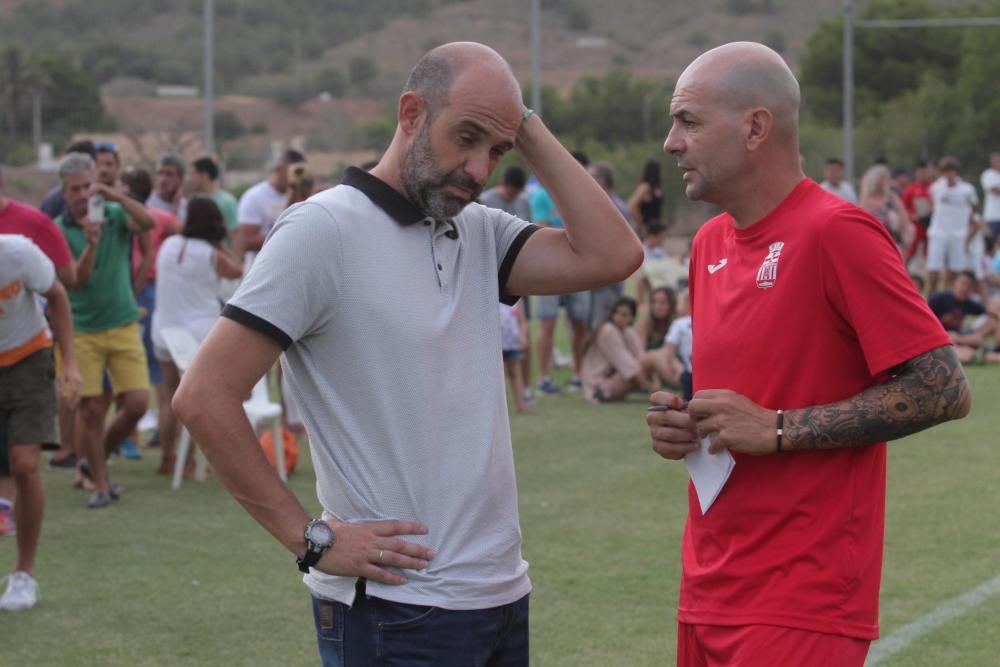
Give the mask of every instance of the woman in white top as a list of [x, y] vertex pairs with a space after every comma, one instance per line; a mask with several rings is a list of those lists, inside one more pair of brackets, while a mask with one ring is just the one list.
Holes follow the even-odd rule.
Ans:
[[163, 331], [170, 328], [186, 329], [200, 344], [220, 315], [221, 307], [218, 292], [221, 278], [241, 278], [243, 271], [242, 263], [223, 243], [227, 233], [222, 213], [211, 197], [199, 196], [189, 202], [186, 220], [181, 234], [166, 238], [157, 257], [156, 308], [151, 323], [154, 352], [162, 368], [167, 401], [159, 409], [159, 428], [162, 450], [161, 474], [169, 474], [173, 471], [178, 422], [169, 405], [179, 384], [179, 372], [163, 338]]

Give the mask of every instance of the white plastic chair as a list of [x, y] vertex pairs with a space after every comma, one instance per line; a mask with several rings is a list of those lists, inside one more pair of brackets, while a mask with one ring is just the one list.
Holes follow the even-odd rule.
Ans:
[[[160, 332], [173, 361], [181, 375], [188, 369], [198, 348], [198, 342], [186, 329], [178, 328], [168, 328]], [[184, 426], [179, 423], [179, 432], [178, 445], [172, 482], [172, 487], [175, 491], [180, 488], [183, 477], [184, 469], [191, 443], [190, 434]], [[195, 451], [195, 479], [203, 482], [207, 475], [207, 461], [200, 449]]]
[[[255, 385], [248, 400], [243, 403], [244, 410], [251, 425], [255, 431], [261, 423], [269, 422], [274, 445], [276, 466], [281, 480], [287, 482], [281, 427], [282, 408], [280, 404], [272, 402], [269, 397], [266, 373]], [[181, 374], [188, 368], [198, 347], [198, 343], [188, 331], [183, 329], [167, 329], [161, 332], [171, 355]], [[172, 487], [175, 491], [181, 487], [185, 463], [191, 443], [190, 435], [186, 428], [181, 427], [176, 461], [173, 476]], [[206, 478], [207, 462], [203, 453], [196, 449], [195, 480], [202, 481]]]
[[268, 389], [268, 377], [266, 373], [256, 384], [252, 390], [250, 399], [242, 404], [252, 427], [256, 430], [259, 424], [269, 421], [272, 434], [276, 465], [279, 476], [282, 480], [287, 482], [281, 424], [282, 409], [281, 404], [270, 401]]

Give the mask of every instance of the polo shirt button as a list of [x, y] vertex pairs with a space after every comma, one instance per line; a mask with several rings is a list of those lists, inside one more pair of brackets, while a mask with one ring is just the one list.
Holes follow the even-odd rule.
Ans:
[[444, 270], [443, 269], [443, 267], [441, 263], [438, 263], [437, 265], [437, 269], [440, 271]]
[[425, 220], [423, 224], [425, 225], [423, 226], [430, 226], [430, 224], [431, 224], [429, 220]]

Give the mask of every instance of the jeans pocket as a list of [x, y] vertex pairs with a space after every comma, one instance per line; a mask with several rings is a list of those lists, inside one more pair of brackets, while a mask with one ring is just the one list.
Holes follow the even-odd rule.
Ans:
[[344, 605], [334, 601], [324, 599], [313, 595], [312, 600], [313, 612], [317, 636], [321, 644], [325, 642], [333, 642], [342, 643], [344, 636], [344, 624], [345, 618]]
[[435, 616], [440, 609], [436, 607], [393, 602], [371, 597], [377, 628], [381, 631], [402, 631], [421, 626]]

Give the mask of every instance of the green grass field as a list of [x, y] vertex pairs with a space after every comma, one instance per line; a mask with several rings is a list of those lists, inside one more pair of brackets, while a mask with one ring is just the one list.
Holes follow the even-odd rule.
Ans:
[[[0, 615], [0, 665], [305, 665], [317, 663], [308, 596], [297, 575], [292, 556], [260, 529], [212, 478], [172, 493], [167, 479], [154, 474], [158, 452], [148, 452], [143, 462], [114, 461], [111, 474], [129, 488], [122, 500], [105, 511], [89, 511], [66, 473], [45, 472], [49, 504], [37, 571], [43, 598], [32, 612]], [[622, 405], [591, 406], [576, 395], [540, 400], [536, 415], [512, 416], [525, 555], [532, 565], [532, 664], [547, 667], [673, 664], [680, 539], [686, 510], [686, 474], [682, 465], [661, 460], [650, 451], [644, 423], [644, 401], [638, 397]], [[975, 407], [970, 418], [890, 446], [886, 549], [881, 604], [883, 636], [1000, 573], [1000, 524], [996, 504], [1000, 487], [999, 422], [1000, 368], [971, 368]], [[995, 665], [1000, 644], [1000, 597], [996, 597], [926, 636], [883, 663], [892, 666]], [[307, 507], [318, 510], [307, 456], [290, 482]], [[0, 568], [9, 568], [14, 558], [14, 539], [0, 537]]]

